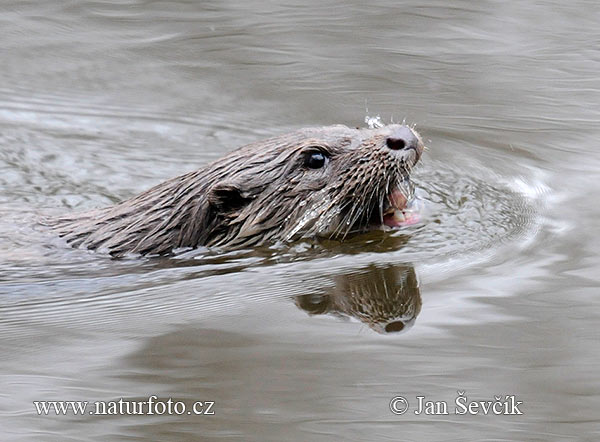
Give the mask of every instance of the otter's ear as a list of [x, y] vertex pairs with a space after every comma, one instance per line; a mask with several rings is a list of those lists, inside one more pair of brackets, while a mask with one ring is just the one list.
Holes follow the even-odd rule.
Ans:
[[222, 183], [212, 187], [209, 191], [208, 198], [209, 204], [215, 208], [218, 212], [227, 213], [238, 210], [246, 206], [252, 199], [235, 184], [231, 183]]

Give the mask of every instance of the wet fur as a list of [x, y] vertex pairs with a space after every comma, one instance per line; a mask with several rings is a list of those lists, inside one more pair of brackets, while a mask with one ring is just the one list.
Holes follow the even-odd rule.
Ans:
[[[374, 212], [381, 216], [385, 200], [390, 190], [405, 180], [414, 161], [407, 159], [409, 154], [392, 154], [385, 147], [386, 129], [351, 129], [344, 126], [305, 129], [245, 146], [198, 170], [169, 180], [114, 206], [62, 217], [51, 223], [70, 244], [91, 249], [104, 249], [114, 256], [121, 256], [127, 253], [166, 254], [177, 248], [205, 246], [241, 247], [254, 246], [277, 240], [285, 241], [319, 235], [332, 237], [367, 228]], [[323, 169], [310, 169], [305, 166], [305, 157], [315, 151], [321, 151], [330, 158]]]

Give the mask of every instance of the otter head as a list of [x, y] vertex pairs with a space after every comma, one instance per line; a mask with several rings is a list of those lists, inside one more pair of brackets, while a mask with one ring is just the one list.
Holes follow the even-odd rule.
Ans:
[[373, 226], [395, 227], [404, 224], [403, 212], [411, 190], [408, 174], [418, 161], [424, 149], [420, 136], [412, 129], [403, 125], [391, 125], [373, 129], [352, 129], [342, 126], [305, 129], [245, 146], [197, 171], [171, 179], [137, 196], [111, 207], [63, 217], [51, 222], [71, 245], [106, 250], [115, 257], [129, 253], [152, 254], [166, 254], [177, 248], [205, 246], [240, 247], [253, 246], [275, 241], [288, 241], [304, 237], [342, 237], [351, 232], [367, 230]]
[[289, 134], [247, 146], [214, 163], [212, 183], [208, 190], [208, 200], [213, 220], [209, 228], [212, 232], [207, 238], [207, 245], [254, 245], [276, 240], [288, 241], [304, 237], [343, 237], [349, 233], [363, 231], [376, 227], [395, 227], [403, 225], [403, 212], [411, 192], [409, 174], [421, 156], [424, 146], [416, 131], [404, 125], [394, 124], [375, 129], [351, 129], [344, 126], [305, 129]]

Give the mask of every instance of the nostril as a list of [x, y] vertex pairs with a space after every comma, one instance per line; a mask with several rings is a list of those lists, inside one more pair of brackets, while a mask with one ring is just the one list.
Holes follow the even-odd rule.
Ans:
[[405, 148], [406, 146], [405, 140], [400, 138], [387, 138], [386, 143], [388, 148], [392, 150], [401, 150]]

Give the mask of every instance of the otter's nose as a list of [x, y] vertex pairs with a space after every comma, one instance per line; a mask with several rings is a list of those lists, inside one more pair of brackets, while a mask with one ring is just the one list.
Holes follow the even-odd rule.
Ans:
[[397, 128], [390, 134], [386, 140], [386, 144], [389, 149], [394, 150], [404, 150], [413, 149], [418, 152], [419, 145], [419, 141], [417, 137], [414, 133], [408, 126], [402, 126]]

